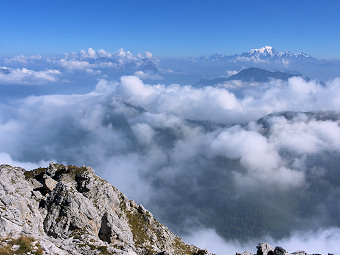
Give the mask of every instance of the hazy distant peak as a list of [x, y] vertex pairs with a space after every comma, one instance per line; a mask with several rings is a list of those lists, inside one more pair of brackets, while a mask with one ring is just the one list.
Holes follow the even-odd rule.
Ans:
[[248, 51], [232, 55], [214, 54], [209, 56], [194, 58], [191, 60], [194, 62], [202, 61], [206, 62], [210, 62], [219, 63], [223, 62], [235, 64], [236, 63], [271, 63], [282, 64], [286, 65], [292, 62], [298, 62], [305, 63], [306, 60], [309, 61], [314, 58], [309, 55], [302, 52], [296, 53], [289, 51], [277, 51], [274, 47], [270, 46], [264, 46], [260, 48], [255, 48]]
[[251, 49], [249, 52], [250, 55], [257, 54], [269, 55], [273, 56], [273, 55], [278, 52], [271, 46], [265, 46], [259, 49]]
[[303, 58], [311, 58], [311, 56], [307, 54], [302, 52], [296, 53], [291, 52], [287, 51], [278, 51], [271, 46], [263, 46], [262, 48], [256, 49], [252, 49], [246, 53], [240, 54], [243, 56], [255, 57], [259, 58], [264, 57], [283, 57], [283, 58], [287, 57], [298, 58], [298, 57]]
[[202, 86], [213, 86], [224, 83], [230, 81], [238, 80], [244, 82], [256, 82], [261, 83], [270, 81], [270, 79], [273, 79], [286, 81], [290, 78], [298, 76], [302, 76], [299, 74], [294, 74], [277, 71], [273, 72], [268, 70], [263, 69], [254, 67], [252, 67], [244, 69], [237, 73], [228, 77], [221, 77], [210, 79], [203, 79], [198, 82], [197, 85]]
[[308, 54], [302, 52], [301, 51], [298, 55], [302, 56], [306, 58], [310, 58], [312, 57]]

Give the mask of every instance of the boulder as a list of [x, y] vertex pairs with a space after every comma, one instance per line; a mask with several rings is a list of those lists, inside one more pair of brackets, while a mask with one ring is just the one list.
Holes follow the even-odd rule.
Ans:
[[272, 255], [274, 251], [274, 248], [272, 247], [267, 243], [260, 243], [256, 246], [257, 250], [257, 253], [255, 254], [260, 255]]

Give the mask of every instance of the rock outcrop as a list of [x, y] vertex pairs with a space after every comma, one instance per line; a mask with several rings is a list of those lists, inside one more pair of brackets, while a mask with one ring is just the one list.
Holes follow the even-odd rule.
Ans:
[[130, 254], [160, 254], [178, 255], [185, 254], [209, 254], [204, 250], [200, 250], [194, 246], [185, 244], [181, 239], [156, 220], [151, 213], [142, 206], [129, 199], [118, 190], [107, 182], [98, 177], [91, 168], [87, 167], [64, 166], [59, 164], [51, 163], [49, 167], [28, 171], [21, 168], [7, 165], [0, 165], [0, 235], [2, 243], [9, 249], [22, 246], [7, 246], [26, 237], [30, 239], [37, 249], [29, 254], [47, 254]]
[[[310, 255], [303, 251], [297, 251], [290, 253], [288, 252], [283, 248], [279, 246], [278, 246], [274, 248], [267, 243], [259, 243], [256, 248], [257, 248], [257, 253], [255, 254], [251, 253], [247, 251], [240, 253], [236, 253], [236, 255]], [[309, 254], [312, 255], [322, 255], [320, 254]], [[328, 255], [334, 255], [329, 253], [328, 253]]]

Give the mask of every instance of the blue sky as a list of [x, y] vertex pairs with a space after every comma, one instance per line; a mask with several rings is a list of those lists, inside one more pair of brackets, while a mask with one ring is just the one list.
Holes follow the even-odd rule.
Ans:
[[340, 1], [336, 0], [317, 1], [313, 0], [264, 0], [260, 1], [252, 0], [222, 1], [213, 0], [207, 1], [196, 0], [192, 1], [149, 1], [126, 0], [122, 1], [106, 0], [52, 0], [5, 0], [1, 2], [0, 17], [1, 30], [0, 43], [0, 56], [7, 56], [21, 53], [26, 54], [57, 54], [91, 47], [95, 49], [115, 50], [121, 47], [136, 53], [148, 50], [159, 56], [197, 56], [217, 53], [234, 54], [265, 45], [270, 45], [279, 50], [303, 51], [316, 57], [325, 58], [340, 58]]

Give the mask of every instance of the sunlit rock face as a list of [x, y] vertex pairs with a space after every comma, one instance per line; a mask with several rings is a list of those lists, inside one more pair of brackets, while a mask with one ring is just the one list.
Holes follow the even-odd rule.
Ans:
[[0, 236], [7, 239], [22, 236], [28, 236], [37, 241], [44, 254], [175, 254], [207, 254], [207, 252], [186, 244], [177, 236], [156, 220], [151, 213], [142, 206], [129, 199], [114, 187], [94, 174], [94, 170], [88, 167], [67, 166], [51, 163], [49, 167], [27, 171], [21, 168], [4, 165], [0, 165]]

